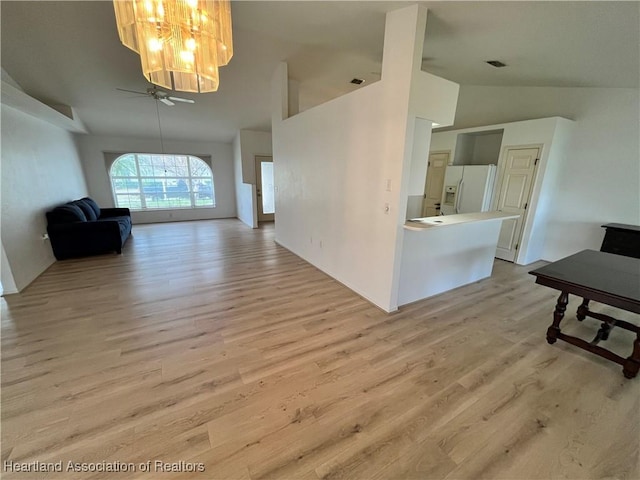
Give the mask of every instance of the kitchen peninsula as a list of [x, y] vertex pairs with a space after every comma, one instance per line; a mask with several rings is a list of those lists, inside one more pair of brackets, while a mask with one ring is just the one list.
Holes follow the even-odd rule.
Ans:
[[489, 277], [492, 271], [497, 244], [503, 220], [513, 219], [519, 216], [500, 212], [482, 212], [411, 219], [405, 222], [398, 299], [398, 305], [404, 305]]

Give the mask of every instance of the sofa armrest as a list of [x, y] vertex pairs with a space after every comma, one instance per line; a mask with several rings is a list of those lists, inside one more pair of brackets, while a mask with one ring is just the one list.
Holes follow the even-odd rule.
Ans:
[[100, 211], [100, 218], [106, 218], [120, 216], [131, 216], [129, 208], [102, 208]]

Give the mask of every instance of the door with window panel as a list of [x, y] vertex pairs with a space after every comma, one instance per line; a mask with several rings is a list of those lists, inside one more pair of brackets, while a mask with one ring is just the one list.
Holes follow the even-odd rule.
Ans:
[[273, 159], [269, 156], [255, 156], [256, 180], [256, 191], [258, 211], [258, 221], [274, 221], [275, 215], [275, 191], [274, 182]]

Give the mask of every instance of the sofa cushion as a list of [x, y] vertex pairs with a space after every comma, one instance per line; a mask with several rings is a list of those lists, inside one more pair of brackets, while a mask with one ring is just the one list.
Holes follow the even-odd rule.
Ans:
[[81, 200], [90, 206], [93, 210], [96, 216], [96, 218], [100, 218], [101, 210], [97, 203], [91, 198], [89, 197], [85, 197], [81, 199]]
[[71, 203], [75, 205], [81, 209], [85, 216], [88, 221], [96, 221], [98, 217], [93, 209], [86, 201], [81, 199], [82, 200], [76, 200]]
[[81, 209], [77, 206], [70, 203], [68, 203], [54, 208], [51, 214], [52, 219], [54, 223], [85, 222], [86, 222], [87, 218]]

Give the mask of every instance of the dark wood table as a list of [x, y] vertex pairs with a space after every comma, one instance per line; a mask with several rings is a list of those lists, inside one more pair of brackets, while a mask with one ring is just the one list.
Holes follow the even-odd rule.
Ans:
[[[619, 364], [623, 366], [623, 375], [628, 378], [634, 378], [640, 369], [640, 327], [631, 323], [589, 310], [589, 301], [592, 300], [635, 313], [640, 315], [640, 259], [593, 250], [585, 250], [578, 253], [530, 272], [529, 273], [536, 276], [536, 283], [561, 291], [553, 315], [553, 322], [547, 331], [547, 340], [551, 345], [560, 339]], [[588, 317], [600, 320], [602, 324], [594, 339], [590, 342], [562, 333], [560, 327], [568, 302], [569, 294], [580, 296], [584, 299], [577, 311], [577, 319], [581, 321]], [[631, 356], [624, 358], [598, 345], [599, 342], [607, 340], [610, 332], [615, 326], [636, 333]]]

